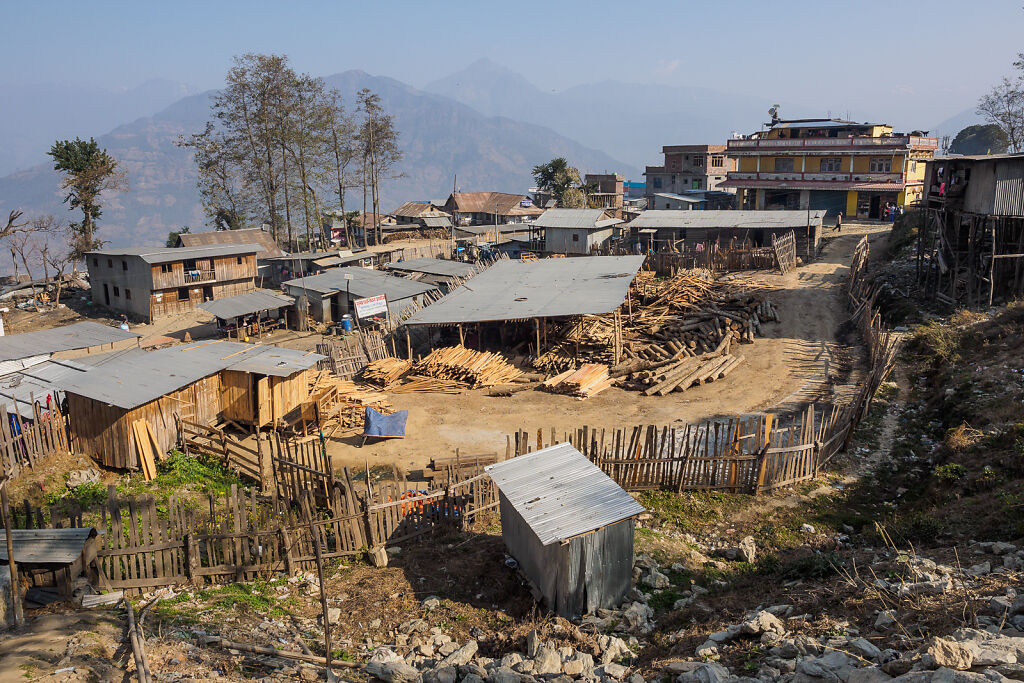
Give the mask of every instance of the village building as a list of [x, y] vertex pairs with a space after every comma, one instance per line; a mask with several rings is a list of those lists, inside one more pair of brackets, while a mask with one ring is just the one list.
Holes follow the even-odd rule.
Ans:
[[1007, 154], [936, 157], [927, 164], [923, 224], [918, 233], [918, 280], [926, 294], [948, 305], [989, 306], [996, 302], [1024, 296], [1024, 154]]
[[664, 210], [718, 210], [735, 208], [735, 195], [729, 192], [715, 191], [684, 190], [680, 193], [656, 193], [645, 208]]
[[794, 232], [797, 255], [806, 260], [814, 257], [819, 249], [822, 236], [824, 211], [759, 211], [737, 210], [699, 211], [647, 209], [629, 224], [631, 242], [641, 250], [664, 251], [679, 251], [687, 249], [708, 248], [714, 243], [722, 247], [733, 242], [746, 243], [753, 247], [771, 247], [771, 236], [781, 237], [784, 233]]
[[[588, 188], [586, 195], [589, 208], [609, 209], [617, 212], [622, 210], [624, 195], [624, 177], [616, 173], [610, 174], [584, 174], [583, 185]], [[617, 218], [622, 216], [616, 213]]]
[[548, 210], [531, 225], [537, 250], [543, 252], [570, 255], [588, 255], [607, 249], [610, 245], [615, 234], [615, 226], [621, 224], [622, 220], [614, 217], [609, 210], [599, 209], [569, 209], [557, 208]]
[[389, 263], [385, 267], [386, 271], [426, 284], [447, 289], [448, 283], [457, 278], [463, 280], [472, 277], [477, 273], [479, 268], [476, 264], [450, 260], [433, 258], [420, 258]]
[[907, 134], [895, 133], [889, 124], [861, 123], [836, 119], [812, 119], [790, 120], [773, 119], [766, 130], [728, 141], [727, 155], [738, 162], [738, 169], [728, 172], [728, 179], [720, 186], [738, 191], [738, 208], [753, 209], [825, 210], [830, 217], [840, 213], [851, 218], [883, 219], [888, 205], [904, 207], [919, 203], [922, 199], [925, 164], [937, 149], [937, 140], [917, 131]]
[[331, 268], [318, 275], [290, 280], [282, 284], [285, 292], [295, 298], [306, 297], [310, 316], [316, 321], [327, 324], [341, 321], [346, 314], [355, 319], [356, 313], [353, 303], [356, 300], [384, 295], [388, 317], [393, 318], [402, 314], [405, 309], [426, 304], [425, 294], [437, 292], [436, 286], [368, 269], [356, 267]]
[[645, 197], [647, 187], [645, 182], [631, 181], [624, 181], [623, 185], [624, 193], [624, 199], [641, 199]]
[[221, 245], [244, 245], [254, 244], [262, 248], [257, 254], [257, 260], [266, 258], [283, 256], [285, 254], [270, 232], [259, 228], [251, 228], [249, 229], [227, 230], [218, 230], [193, 233], [189, 232], [179, 233], [175, 246], [188, 248]]
[[270, 290], [258, 289], [247, 293], [203, 303], [197, 307], [212, 314], [217, 321], [217, 328], [229, 336], [234, 336], [241, 339], [250, 336], [260, 337], [286, 323], [285, 314], [287, 309], [291, 309], [295, 302], [293, 298]]
[[528, 236], [530, 228], [528, 224], [518, 223], [504, 223], [496, 226], [492, 224], [459, 226], [454, 229], [456, 240], [479, 245], [496, 242], [512, 235], [521, 235]]
[[635, 517], [645, 512], [644, 508], [606, 474], [569, 443], [562, 443], [485, 467], [498, 489], [502, 536], [510, 555], [517, 561], [522, 572], [552, 611], [567, 619], [619, 606], [632, 584]]
[[252, 291], [257, 273], [257, 255], [263, 248], [255, 243], [194, 247], [164, 248], [146, 247], [96, 250], [85, 253], [93, 302], [109, 309], [151, 322], [160, 318], [191, 310], [202, 302]]
[[726, 155], [726, 145], [671, 145], [662, 147], [664, 162], [662, 166], [646, 166], [644, 174], [646, 179], [645, 196], [651, 204], [656, 193], [679, 194], [687, 190], [719, 190], [726, 179], [728, 171], [736, 169], [735, 161]]
[[543, 213], [543, 209], [535, 207], [532, 199], [526, 195], [495, 192], [455, 192], [450, 195], [443, 208], [445, 212], [451, 215], [455, 226], [529, 222]]
[[140, 433], [151, 433], [157, 453], [167, 452], [179, 441], [181, 420], [204, 425], [223, 419], [257, 428], [276, 424], [309, 400], [311, 379], [309, 371], [324, 357], [316, 354], [271, 346], [206, 341], [151, 351], [136, 350], [118, 355], [94, 367], [64, 379], [62, 383], [68, 402], [69, 430], [75, 449], [107, 467], [134, 469], [140, 467]]
[[403, 204], [388, 215], [394, 218], [399, 229], [408, 229], [408, 225], [426, 229], [451, 229], [451, 216], [439, 207], [430, 202], [412, 201]]

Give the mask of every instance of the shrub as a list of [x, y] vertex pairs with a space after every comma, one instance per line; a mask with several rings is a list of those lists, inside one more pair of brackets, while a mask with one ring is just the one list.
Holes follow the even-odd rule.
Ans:
[[949, 482], [955, 482], [964, 478], [967, 474], [967, 470], [963, 465], [956, 463], [947, 463], [947, 464], [936, 466], [934, 472], [934, 476], [942, 481]]

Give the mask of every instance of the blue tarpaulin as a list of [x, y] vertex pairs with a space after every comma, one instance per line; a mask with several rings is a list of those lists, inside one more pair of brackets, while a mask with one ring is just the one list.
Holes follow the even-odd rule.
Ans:
[[383, 438], [404, 438], [408, 411], [402, 410], [389, 415], [384, 415], [369, 407], [365, 407], [365, 419], [363, 436]]

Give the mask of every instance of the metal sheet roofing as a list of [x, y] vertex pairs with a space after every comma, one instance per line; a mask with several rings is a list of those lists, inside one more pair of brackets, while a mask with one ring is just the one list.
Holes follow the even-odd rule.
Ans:
[[266, 310], [273, 310], [294, 304], [294, 298], [270, 290], [258, 289], [251, 292], [206, 302], [199, 304], [198, 308], [205, 310], [221, 320], [228, 320]]
[[[15, 562], [21, 564], [67, 564], [75, 561], [82, 553], [86, 541], [97, 534], [96, 528], [91, 527], [79, 528], [39, 529], [14, 529], [10, 531]], [[8, 562], [7, 544], [0, 544], [0, 561]], [[0, 536], [6, 533], [5, 529], [0, 529]]]
[[446, 216], [426, 216], [419, 219], [423, 221], [424, 226], [428, 228], [450, 228], [452, 225], [450, 218]]
[[125, 354], [72, 377], [65, 378], [60, 384], [65, 391], [126, 409], [131, 409], [150, 402], [225, 369], [285, 377], [315, 365], [323, 356], [316, 354], [273, 346], [253, 345], [222, 341], [215, 341], [176, 346], [139, 354]]
[[316, 265], [326, 268], [333, 267], [356, 263], [366, 259], [371, 259], [376, 256], [376, 252], [368, 251], [364, 250], [353, 254], [337, 255], [317, 259], [313, 261]]
[[532, 262], [501, 260], [433, 304], [419, 311], [407, 320], [406, 325], [447, 324], [608, 313], [615, 310], [625, 298], [629, 285], [644, 262], [644, 256], [593, 256], [561, 259], [544, 259]]
[[643, 513], [645, 509], [622, 488], [570, 444], [562, 443], [499, 463], [485, 468], [503, 495], [536, 534], [542, 545], [548, 545], [577, 536]]
[[23, 369], [0, 376], [0, 403], [9, 410], [16, 410], [23, 418], [34, 419], [33, 400], [38, 402], [43, 410], [46, 406], [46, 398], [60, 388], [65, 380], [88, 370], [90, 366], [71, 360], [48, 360]]
[[608, 217], [603, 209], [577, 209], [553, 208], [546, 211], [534, 222], [534, 226], [547, 228], [586, 229], [600, 229], [621, 223], [621, 220]]
[[87, 252], [87, 255], [95, 255], [107, 257], [136, 256], [148, 263], [155, 264], [195, 259], [229, 256], [263, 252], [264, 248], [260, 244], [227, 244], [192, 247], [161, 248], [157, 247], [142, 247], [96, 250]]
[[[332, 268], [318, 275], [294, 279], [283, 284], [288, 287], [316, 292], [322, 294], [350, 291], [352, 295], [361, 298], [385, 294], [390, 301], [396, 301], [436, 290], [436, 286], [421, 283], [377, 271], [359, 267]], [[345, 278], [346, 273], [353, 276], [349, 282]]]
[[89, 321], [85, 321], [65, 326], [0, 337], [0, 361], [7, 361], [61, 351], [88, 348], [99, 345], [118, 342], [139, 337], [137, 333], [121, 330], [120, 328]]
[[283, 255], [284, 253], [274, 239], [272, 234], [259, 228], [252, 228], [248, 229], [228, 230], [218, 230], [194, 233], [179, 233], [179, 243], [185, 248], [213, 245], [238, 244], [256, 244], [263, 248], [260, 257], [274, 257]]
[[749, 210], [708, 210], [702, 211], [680, 210], [645, 210], [628, 225], [632, 228], [697, 228], [718, 229], [741, 228], [786, 228], [805, 227], [809, 219], [812, 225], [820, 223], [826, 212], [822, 210], [765, 210], [761, 211]]
[[653, 196], [667, 198], [674, 200], [690, 203], [698, 203], [706, 201], [706, 197], [688, 196], [671, 193], [655, 193]]
[[476, 274], [476, 265], [457, 261], [423, 257], [385, 264], [385, 269], [403, 272], [415, 272], [448, 277], [464, 277]]
[[502, 234], [506, 233], [525, 232], [529, 231], [530, 227], [530, 223], [501, 223], [496, 226], [492, 224], [480, 225], [460, 225], [455, 227], [456, 232], [463, 232], [475, 235], [481, 235], [497, 231]]
[[734, 178], [721, 182], [718, 187], [733, 188], [753, 188], [762, 187], [772, 189], [810, 189], [840, 191], [854, 190], [863, 191], [887, 191], [900, 192], [908, 185], [921, 184], [910, 181], [906, 183], [896, 182], [891, 183], [875, 182], [791, 180], [783, 181], [762, 179], [758, 180], [748, 180]]

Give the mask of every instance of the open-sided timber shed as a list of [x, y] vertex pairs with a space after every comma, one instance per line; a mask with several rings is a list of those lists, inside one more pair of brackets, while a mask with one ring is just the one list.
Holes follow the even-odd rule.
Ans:
[[126, 354], [64, 380], [62, 386], [67, 396], [72, 447], [108, 467], [135, 468], [139, 466], [138, 453], [132, 429], [135, 422], [141, 419], [149, 424], [161, 453], [169, 450], [178, 441], [178, 419], [207, 425], [219, 419], [228, 419], [243, 424], [261, 426], [275, 422], [309, 399], [310, 371], [323, 356], [269, 345], [254, 345], [217, 341], [176, 346], [159, 350]]
[[561, 616], [570, 619], [596, 610], [618, 606], [632, 584], [634, 518], [645, 509], [616, 483], [570, 444], [562, 443], [485, 468], [498, 487], [503, 539], [510, 552], [549, 607]]

